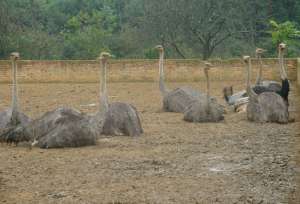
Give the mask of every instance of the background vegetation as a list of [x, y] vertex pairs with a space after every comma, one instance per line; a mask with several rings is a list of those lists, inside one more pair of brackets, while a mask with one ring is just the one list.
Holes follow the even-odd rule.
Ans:
[[0, 59], [6, 59], [11, 51], [19, 51], [24, 59], [93, 59], [103, 50], [110, 51], [118, 58], [156, 58], [157, 54], [153, 49], [154, 45], [161, 44], [165, 46], [168, 58], [217, 58], [238, 57], [243, 54], [253, 54], [254, 47], [262, 47], [268, 50], [268, 56], [275, 55], [276, 45], [283, 40], [289, 44], [289, 56], [299, 55], [300, 47], [298, 27], [300, 23], [300, 0], [188, 0], [62, 0], [0, 0]]

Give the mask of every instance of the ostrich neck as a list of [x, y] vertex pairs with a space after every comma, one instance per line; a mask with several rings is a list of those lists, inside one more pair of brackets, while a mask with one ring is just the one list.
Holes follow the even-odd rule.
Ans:
[[258, 54], [259, 67], [259, 71], [256, 81], [256, 85], [257, 85], [261, 84], [262, 78], [263, 65], [261, 56], [259, 55]]
[[287, 79], [287, 75], [284, 64], [284, 56], [282, 51], [280, 49], [279, 52], [279, 61], [280, 75], [282, 80], [283, 80]]
[[108, 101], [106, 85], [106, 72], [107, 62], [105, 61], [106, 62], [101, 61], [102, 68], [101, 75], [101, 79], [100, 96], [100, 105], [101, 103], [100, 108], [102, 110], [107, 110], [108, 108]]
[[12, 98], [12, 117], [11, 119], [13, 123], [13, 125], [17, 125], [17, 120], [18, 104], [18, 97], [17, 80], [17, 65], [16, 60], [12, 60], [13, 76], [13, 81]]
[[207, 85], [207, 107], [209, 112], [210, 110], [211, 107], [210, 106], [210, 82], [209, 77], [208, 70], [206, 70], [205, 73]]
[[159, 81], [159, 85], [160, 91], [162, 95], [166, 95], [168, 91], [167, 91], [164, 80], [164, 52], [162, 52], [160, 53], [159, 66], [159, 77], [160, 77]]
[[251, 63], [251, 59], [249, 59], [249, 62], [247, 64], [247, 92], [249, 97], [252, 98], [256, 98], [257, 96], [257, 95], [253, 90], [251, 86], [251, 70], [252, 66]]

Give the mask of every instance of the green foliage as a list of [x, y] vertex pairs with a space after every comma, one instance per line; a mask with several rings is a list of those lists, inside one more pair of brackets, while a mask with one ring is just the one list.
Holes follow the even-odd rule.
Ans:
[[300, 31], [298, 30], [297, 29], [295, 24], [289, 21], [287, 21], [283, 23], [280, 24], [273, 20], [271, 20], [270, 23], [272, 30], [271, 29], [272, 40], [273, 44], [277, 46], [279, 43], [284, 42], [289, 44], [293, 43], [294, 40], [298, 38], [300, 38]]
[[146, 59], [156, 59], [160, 56], [159, 55], [156, 49], [154, 48], [149, 48], [151, 49], [147, 49], [144, 51], [144, 55]]
[[[163, 44], [170, 58], [181, 58], [237, 57], [243, 54], [252, 52], [256, 46], [261, 46], [275, 53], [276, 47], [272, 43], [277, 44], [282, 41], [288, 43], [290, 56], [299, 55], [300, 49], [298, 25], [300, 24], [300, 1], [291, 0], [287, 1], [277, 0], [263, 1], [257, 0], [174, 0], [82, 0], [0, 0], [0, 59], [7, 59], [11, 51], [19, 51], [22, 58], [29, 59], [94, 59], [102, 51], [110, 51], [118, 58], [157, 58], [157, 52], [152, 48], [157, 44]], [[280, 24], [275, 22], [286, 22]], [[269, 32], [270, 24], [272, 28]]]

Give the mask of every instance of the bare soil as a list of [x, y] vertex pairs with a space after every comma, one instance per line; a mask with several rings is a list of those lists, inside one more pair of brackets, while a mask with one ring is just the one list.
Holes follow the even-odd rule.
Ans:
[[[298, 163], [299, 159], [300, 115], [296, 108], [300, 106], [300, 100], [296, 93], [295, 86], [291, 97], [291, 117], [296, 118], [296, 122], [287, 125], [251, 123], [247, 121], [245, 113], [237, 114], [228, 109], [224, 122], [218, 123], [193, 124], [184, 122], [182, 114], [172, 113], [165, 113], [161, 111], [161, 100], [157, 83], [111, 83], [109, 87], [110, 100], [128, 102], [136, 106], [140, 113], [145, 134], [140, 138], [118, 137], [99, 138], [97, 146], [72, 149], [55, 149], [45, 150], [36, 148], [30, 149], [25, 145], [17, 147], [0, 144], [0, 203], [140, 203], [297, 203], [297, 194], [296, 183], [300, 169]], [[22, 84], [19, 91], [21, 107], [24, 112], [34, 118], [61, 105], [67, 105], [88, 113], [94, 113], [98, 107], [98, 84]], [[0, 88], [0, 111], [10, 106], [10, 86], [2, 84]], [[223, 86], [233, 82], [212, 82], [213, 95], [223, 104], [222, 93]], [[168, 86], [173, 87], [188, 85], [205, 91], [205, 83], [195, 83], [183, 84], [169, 83]], [[237, 90], [243, 88], [244, 82], [233, 84]]]

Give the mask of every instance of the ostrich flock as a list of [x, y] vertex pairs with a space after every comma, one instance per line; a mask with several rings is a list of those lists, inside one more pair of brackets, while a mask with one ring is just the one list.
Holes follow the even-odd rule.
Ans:
[[[32, 120], [18, 109], [17, 61], [20, 58], [19, 53], [13, 52], [10, 57], [12, 65], [13, 80], [12, 93], [12, 104], [10, 108], [0, 112], [0, 142], [13, 143], [17, 145], [20, 142], [27, 142], [33, 146], [44, 148], [78, 147], [91, 145], [95, 145], [97, 140], [98, 136], [103, 135], [122, 136], [120, 135], [137, 137], [143, 134], [143, 130], [137, 109], [133, 105], [121, 102], [108, 103], [108, 99], [106, 79], [108, 61], [111, 55], [103, 51], [98, 59], [101, 69], [100, 102], [100, 107], [98, 111], [91, 115], [85, 114], [77, 110], [67, 107], [58, 107], [57, 109], [47, 112], [39, 118]], [[281, 78], [281, 83], [274, 81], [266, 81], [262, 80], [263, 66], [261, 56], [266, 50], [258, 48], [256, 52], [260, 67], [256, 82], [254, 86], [250, 85], [252, 64], [250, 56], [243, 56], [243, 60], [245, 64], [246, 82], [245, 90], [239, 92], [234, 94], [232, 87], [225, 87], [223, 90], [225, 99], [228, 105], [234, 107], [235, 112], [246, 112], [248, 121], [263, 123], [271, 122], [274, 123], [286, 124], [292, 121], [289, 117], [288, 107], [289, 83], [284, 64], [284, 52], [286, 48], [285, 44], [281, 43], [278, 48], [279, 69]], [[171, 112], [182, 113], [184, 121], [196, 123], [217, 122], [224, 120], [225, 111], [225, 107], [218, 103], [216, 98], [210, 95], [210, 88], [209, 71], [212, 67], [212, 63], [206, 62], [203, 70], [206, 78], [206, 93], [194, 89], [189, 87], [180, 87], [170, 91], [166, 86], [164, 80], [164, 50], [163, 46], [159, 45], [155, 47], [159, 53], [159, 87], [162, 98], [163, 110], [166, 112]]]

